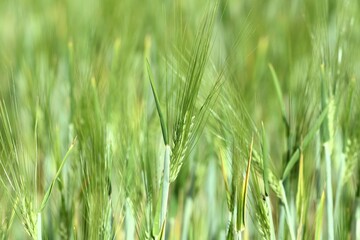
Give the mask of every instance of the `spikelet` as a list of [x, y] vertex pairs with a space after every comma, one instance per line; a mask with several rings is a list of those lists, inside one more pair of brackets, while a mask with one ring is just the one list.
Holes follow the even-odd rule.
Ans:
[[268, 177], [269, 185], [274, 192], [278, 198], [282, 199], [283, 195], [282, 197], [281, 182], [270, 170], [268, 173]]
[[345, 176], [344, 174], [343, 184], [346, 184], [351, 178], [354, 174], [354, 172], [356, 168], [359, 157], [359, 151], [360, 149], [359, 144], [356, 138], [352, 139], [354, 140], [348, 139], [345, 151], [346, 163]]
[[193, 135], [194, 133], [194, 126], [195, 118], [194, 114], [190, 119], [189, 117], [189, 113], [188, 110], [185, 114], [183, 123], [180, 131], [175, 131], [174, 136], [174, 140], [172, 149], [171, 154], [170, 180], [170, 182], [173, 182], [176, 178], [183, 164], [185, 158], [188, 153], [189, 146]]

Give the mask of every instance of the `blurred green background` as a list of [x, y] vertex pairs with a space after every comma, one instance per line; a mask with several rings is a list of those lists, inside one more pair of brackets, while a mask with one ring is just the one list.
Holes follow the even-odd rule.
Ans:
[[[162, 189], [164, 148], [158, 114], [149, 80], [148, 61], [158, 95], [169, 125], [173, 123], [181, 106], [176, 100], [184, 91], [189, 69], [196, 64], [197, 48], [202, 53], [202, 27], [213, 18], [209, 51], [195, 107], [199, 110], [218, 80], [222, 85], [207, 110], [196, 139], [190, 146], [178, 177], [170, 186], [164, 239], [359, 239], [360, 207], [359, 172], [360, 118], [360, 30], [360, 6], [357, 0], [336, 1], [332, 0], [275, 0], [271, 1], [249, 0], [190, 1], [90, 0], [1, 0], [0, 5], [0, 58], [1, 142], [0, 227], [2, 239], [149, 239], [153, 234]], [[244, 179], [250, 177], [245, 204], [245, 227], [238, 230], [233, 219], [240, 209], [230, 207], [241, 200], [233, 197], [245, 186]], [[45, 207], [40, 210], [44, 197], [53, 182], [53, 188]], [[295, 163], [286, 177], [285, 170], [294, 155]], [[264, 188], [268, 180], [271, 190], [268, 196]], [[250, 172], [245, 172], [252, 156]], [[215, 7], [214, 17], [207, 15]], [[252, 140], [254, 151], [249, 153]], [[269, 171], [269, 180], [263, 175]], [[71, 145], [69, 155], [64, 158]], [[302, 144], [308, 138], [308, 145]]]

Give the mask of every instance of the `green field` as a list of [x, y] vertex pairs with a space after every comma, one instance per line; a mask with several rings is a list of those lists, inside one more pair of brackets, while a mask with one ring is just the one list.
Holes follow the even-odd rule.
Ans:
[[0, 0], [0, 239], [157, 239], [161, 240], [320, 239], [360, 240], [360, 2], [356, 0], [242, 0], [150, 0]]

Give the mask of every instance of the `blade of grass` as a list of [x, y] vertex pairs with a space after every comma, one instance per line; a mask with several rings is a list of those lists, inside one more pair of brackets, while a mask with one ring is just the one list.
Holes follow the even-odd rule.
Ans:
[[39, 212], [43, 212], [42, 211], [45, 207], [47, 203], [52, 192], [54, 186], [60, 174], [65, 163], [67, 159], [74, 147], [76, 142], [76, 137], [70, 146], [61, 163], [57, 171], [55, 176], [54, 177], [43, 198]]
[[268, 159], [268, 146], [266, 138], [266, 134], [263, 122], [262, 125], [262, 144], [263, 162], [263, 173], [264, 189], [265, 195], [268, 196], [269, 191], [268, 174], [268, 164], [269, 166]]
[[153, 82], [151, 69], [148, 60], [147, 61], [147, 69], [153, 95], [155, 100], [156, 106], [160, 121], [162, 132], [164, 143], [166, 145], [170, 144], [169, 143], [169, 139], [168, 135], [167, 130], [165, 119], [161, 109], [160, 103], [155, 87]]
[[[312, 127], [309, 131], [304, 138], [303, 143], [302, 141], [301, 149], [305, 149], [314, 137], [317, 132], [320, 128], [327, 115], [328, 110], [330, 106], [326, 106]], [[289, 161], [285, 168], [282, 179], [286, 179], [292, 169], [296, 163], [299, 159], [300, 155], [300, 149], [297, 149], [292, 156]]]
[[251, 142], [250, 147], [249, 158], [247, 166], [245, 180], [242, 187], [242, 191], [241, 192], [239, 191], [241, 195], [239, 197], [238, 203], [239, 203], [238, 207], [237, 216], [236, 227], [238, 232], [241, 231], [245, 230], [245, 216], [246, 204], [247, 192], [249, 181], [250, 175], [250, 171], [252, 156], [253, 146], [254, 138], [253, 136]]
[[323, 191], [321, 197], [320, 201], [317, 208], [316, 215], [316, 220], [315, 225], [316, 223], [315, 232], [315, 239], [318, 240], [322, 239], [322, 229], [323, 217], [323, 213], [325, 198], [325, 191]]
[[289, 123], [286, 117], [286, 112], [284, 102], [283, 102], [284, 100], [279, 80], [275, 70], [272, 64], [269, 64], [269, 67], [271, 72], [273, 83], [275, 87], [279, 104], [280, 104], [281, 112], [283, 121], [288, 131], [289, 127]]
[[304, 212], [304, 197], [305, 199], [304, 192], [304, 179], [303, 160], [303, 154], [301, 151], [300, 155], [299, 166], [299, 172], [298, 185], [296, 199], [297, 216], [299, 217], [299, 224], [297, 234], [297, 239], [302, 239], [303, 218]]
[[228, 208], [230, 209], [231, 203], [231, 192], [228, 181], [228, 176], [225, 165], [225, 155], [223, 150], [220, 146], [219, 149], [219, 155], [221, 166], [221, 171], [225, 186], [226, 193], [227, 199]]

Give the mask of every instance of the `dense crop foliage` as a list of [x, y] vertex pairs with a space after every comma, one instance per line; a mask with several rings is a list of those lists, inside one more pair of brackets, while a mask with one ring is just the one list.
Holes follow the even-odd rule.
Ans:
[[205, 1], [177, 0], [173, 1], [93, 0], [0, 0], [0, 239], [306, 239], [360, 239], [360, 3], [355, 0], [299, 0], [287, 1], [233, 0]]

